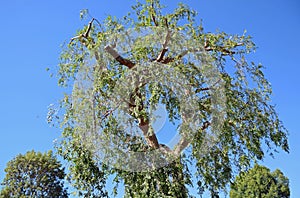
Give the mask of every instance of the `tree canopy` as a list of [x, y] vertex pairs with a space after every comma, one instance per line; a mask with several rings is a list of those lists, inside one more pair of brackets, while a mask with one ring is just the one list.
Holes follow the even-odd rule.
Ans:
[[51, 151], [43, 154], [39, 152], [31, 151], [23, 155], [20, 154], [13, 159], [14, 160], [9, 161], [5, 170], [6, 175], [2, 183], [3, 187], [0, 193], [0, 197], [7, 198], [16, 197], [20, 198], [27, 197], [52, 197], [59, 198], [68, 197], [67, 191], [63, 184], [63, 180], [65, 176], [64, 169], [61, 164], [53, 155]]
[[247, 171], [240, 173], [236, 178], [234, 182], [231, 186], [230, 195], [231, 198], [240, 198], [245, 197], [254, 198], [258, 197], [263, 198], [290, 198], [289, 182], [288, 178], [284, 176], [284, 174], [277, 168], [273, 173], [267, 167], [261, 166], [256, 164], [253, 168]]
[[[120, 19], [109, 15], [103, 22], [93, 18], [79, 31], [63, 49], [58, 72], [59, 84], [72, 92], [67, 92], [57, 108], [52, 107], [49, 112], [49, 122], [58, 122], [63, 131], [61, 140], [57, 145], [58, 152], [70, 163], [70, 177], [81, 195], [99, 197], [108, 196], [108, 191], [105, 187], [108, 176], [114, 178], [114, 194], [118, 194], [118, 184], [125, 185], [125, 197], [189, 197], [188, 186], [197, 188], [200, 194], [205, 190], [209, 190], [213, 196], [217, 196], [218, 192], [225, 189], [234, 177], [234, 171], [241, 171], [251, 166], [251, 162], [263, 159], [266, 153], [271, 154], [278, 148], [288, 152], [287, 133], [270, 101], [272, 89], [263, 72], [263, 66], [248, 60], [246, 55], [256, 51], [252, 38], [245, 33], [240, 35], [223, 32], [206, 32], [194, 10], [183, 4], [179, 4], [173, 12], [168, 13], [159, 0], [137, 1], [129, 14]], [[165, 107], [169, 123], [173, 124], [178, 136], [178, 140], [173, 148], [169, 145], [162, 144], [152, 125], [152, 112], [159, 103]], [[133, 171], [131, 158], [137, 161], [133, 167], [137, 169], [137, 165], [154, 167], [157, 159], [161, 166], [145, 171]], [[82, 10], [81, 17], [86, 20], [89, 16], [87, 10]], [[263, 150], [262, 144], [268, 147], [267, 151]], [[168, 132], [165, 136], [171, 136], [173, 132]], [[124, 113], [119, 118], [119, 111]]]

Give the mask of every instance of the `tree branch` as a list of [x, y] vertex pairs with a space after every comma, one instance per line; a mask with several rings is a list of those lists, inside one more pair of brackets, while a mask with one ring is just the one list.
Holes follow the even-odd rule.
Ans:
[[86, 32], [74, 37], [70, 39], [70, 43], [68, 44], [70, 44], [76, 39], [82, 38], [82, 37], [86, 39], [89, 37], [89, 34], [91, 30], [93, 23], [95, 20], [99, 23], [99, 21], [94, 18], [91, 18], [93, 19], [89, 22]]
[[136, 64], [131, 61], [122, 57], [119, 53], [110, 46], [109, 45], [105, 47], [105, 51], [106, 51], [112, 56], [122, 65], [126, 66], [130, 69], [134, 67], [135, 65]]
[[[174, 152], [175, 156], [179, 156], [182, 151], [190, 144], [190, 141], [188, 140], [184, 137], [182, 137], [179, 142], [175, 147], [175, 148]], [[205, 122], [204, 122], [201, 128], [201, 131], [203, 131], [208, 128], [211, 124], [211, 123], [207, 121]]]
[[[160, 147], [159, 144], [158, 140], [155, 133], [151, 134], [149, 134], [150, 124], [149, 119], [141, 115], [141, 116], [135, 118], [139, 120], [139, 127], [143, 133], [144, 136], [149, 146], [152, 148], [158, 149]], [[130, 69], [134, 67], [135, 65], [135, 63], [134, 63], [129, 60], [124, 58], [115, 50], [110, 46], [106, 46], [105, 49], [108, 53], [112, 56], [121, 64], [126, 66]], [[127, 102], [130, 109], [131, 108], [132, 109], [132, 108], [136, 107], [134, 100], [135, 99], [130, 98], [130, 102]], [[135, 94], [132, 94], [138, 96], [140, 101], [142, 98], [142, 97], [138, 92], [139, 89], [138, 88], [135, 90]], [[143, 105], [139, 108], [139, 111], [143, 111], [144, 108]], [[133, 114], [133, 112], [131, 109], [130, 114], [131, 116], [135, 117]]]
[[[83, 33], [72, 38], [70, 40], [69, 44], [71, 44], [74, 40], [82, 38], [87, 39], [88, 39], [93, 23], [95, 20], [99, 25], [99, 26], [101, 25], [99, 21], [95, 18], [91, 18], [93, 19], [89, 22], [86, 32], [85, 30], [85, 33]], [[101, 60], [100, 61], [100, 57], [97, 51], [95, 49], [94, 53], [96, 61], [100, 64]], [[93, 38], [91, 40], [93, 45], [95, 45], [95, 42]], [[99, 69], [107, 69], [105, 68], [100, 65], [101, 68]], [[87, 43], [83, 42], [81, 43], [85, 44]]]
[[198, 93], [202, 91], [207, 91], [211, 89], [217, 85], [222, 79], [221, 77], [218, 81], [217, 81], [212, 85], [210, 87], [198, 88], [195, 90], [195, 93]]
[[154, 2], [153, 1], [151, 7], [152, 5], [152, 10], [153, 12], [151, 15], [153, 21], [156, 27], [160, 26], [159, 25], [156, 20], [156, 18], [154, 14], [153, 13], [155, 13]]
[[157, 24], [156, 18], [153, 13], [152, 15], [151, 13], [152, 19], [156, 27], [158, 27], [158, 22]]
[[[205, 43], [205, 47], [204, 47], [206, 51], [218, 51], [222, 53], [222, 55], [227, 56], [225, 55], [230, 55], [237, 54], [235, 53], [237, 52], [226, 49], [224, 46], [216, 46], [212, 48], [206, 41]], [[239, 47], [237, 46], [241, 46], [244, 44], [242, 43], [237, 43], [231, 48]]]
[[150, 125], [149, 120], [148, 118], [144, 120], [144, 119], [145, 118], [141, 117], [137, 120], [139, 120], [139, 127], [142, 131], [145, 138], [149, 146], [152, 148], [158, 149], [160, 147], [159, 144], [158, 140], [155, 133], [153, 133], [149, 134]]
[[161, 147], [159, 149], [166, 155], [170, 155], [171, 154], [172, 156], [173, 152], [168, 146], [164, 144], [160, 144], [159, 146]]
[[89, 22], [88, 27], [86, 31], [83, 36], [84, 38], [88, 38], [89, 36], [90, 31], [92, 27], [93, 23], [95, 19], [93, 17], [92, 20]]
[[[237, 53], [235, 51], [231, 51], [222, 46], [217, 46], [214, 48], [210, 47], [205, 41], [204, 50], [208, 52], [211, 51], [217, 51], [221, 52], [223, 56], [232, 55]], [[191, 52], [199, 52], [202, 50], [194, 49], [192, 50], [186, 50], [184, 51], [176, 57], [167, 57], [160, 61], [161, 63], [166, 64], [167, 64], [174, 61], [182, 58], [186, 55]], [[244, 45], [242, 44], [244, 43], [238, 43], [231, 48], [233, 48]]]
[[165, 40], [162, 46], [162, 50], [156, 60], [157, 62], [161, 62], [163, 59], [165, 54], [168, 50], [168, 49], [167, 47], [171, 38], [171, 31], [169, 30], [168, 29], [167, 34]]
[[167, 64], [176, 60], [178, 60], [185, 56], [186, 55], [191, 52], [198, 52], [202, 50], [194, 49], [189, 49], [191, 50], [186, 50], [184, 51], [176, 57], [167, 57], [161, 61], [161, 63], [166, 64]]

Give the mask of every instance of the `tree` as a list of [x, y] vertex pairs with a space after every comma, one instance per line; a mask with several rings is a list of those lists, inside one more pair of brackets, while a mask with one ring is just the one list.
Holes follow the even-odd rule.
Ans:
[[[247, 61], [247, 55], [257, 49], [248, 35], [231, 35], [224, 32], [211, 33], [205, 31], [202, 25], [197, 23], [197, 13], [186, 5], [180, 3], [173, 13], [166, 13], [159, 0], [140, 1], [132, 7], [132, 12], [120, 19], [109, 15], [102, 23], [94, 18], [73, 37], [63, 50], [58, 72], [59, 85], [66, 87], [70, 90], [61, 101], [58, 108], [51, 108], [49, 112], [49, 122], [56, 118], [63, 130], [63, 140], [57, 144], [58, 151], [70, 164], [70, 176], [79, 193], [86, 196], [102, 197], [107, 196], [106, 181], [109, 176], [114, 177], [114, 194], [118, 189], [118, 184], [125, 184], [125, 197], [185, 197], [189, 195], [188, 186], [192, 186], [196, 183], [200, 194], [206, 189], [210, 191], [213, 197], [217, 197], [218, 192], [225, 189], [234, 176], [233, 170], [242, 170], [249, 167], [254, 160], [261, 160], [266, 155], [261, 144], [266, 144], [270, 155], [278, 147], [288, 152], [287, 133], [270, 101], [271, 89], [270, 84], [264, 76], [262, 65]], [[179, 139], [174, 148], [162, 143], [152, 125], [152, 112], [158, 104], [162, 104], [166, 109], [169, 122], [176, 126]], [[86, 9], [81, 12], [82, 19], [90, 16]], [[140, 167], [148, 170], [143, 172]]]
[[64, 169], [54, 156], [53, 157], [52, 151], [47, 151], [49, 152], [43, 154], [39, 152], [31, 151], [23, 155], [20, 154], [13, 159], [14, 160], [9, 161], [5, 170], [6, 174], [2, 184], [4, 188], [1, 190], [0, 197], [8, 198], [9, 197], [58, 197], [56, 198], [64, 197], [68, 197], [67, 191], [63, 185], [63, 180], [65, 176]]
[[253, 168], [247, 171], [240, 173], [236, 178], [234, 182], [231, 186], [230, 197], [234, 198], [245, 197], [253, 198], [257, 197], [266, 198], [290, 198], [289, 182], [288, 178], [284, 176], [282, 172], [277, 168], [273, 173], [266, 167], [255, 164]]

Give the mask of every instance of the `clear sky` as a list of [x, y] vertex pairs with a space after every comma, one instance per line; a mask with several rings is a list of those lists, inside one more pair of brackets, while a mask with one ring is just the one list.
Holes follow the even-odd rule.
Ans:
[[[12, 0], [8, 1], [0, 1], [1, 10], [0, 17], [0, 98], [0, 181], [4, 176], [4, 170], [6, 163], [19, 153], [24, 153], [29, 150], [45, 151], [53, 148], [53, 140], [60, 135], [59, 130], [55, 128], [50, 128], [46, 122], [47, 106], [51, 103], [55, 102], [62, 96], [62, 90], [57, 87], [57, 79], [49, 77], [49, 73], [45, 68], [50, 67], [53, 73], [56, 67], [61, 49], [60, 45], [69, 39], [83, 23], [79, 19], [79, 11], [84, 8], [88, 8], [93, 16], [101, 20], [105, 18], [108, 14], [122, 16], [128, 12], [133, 1], [125, 0], [53, 0], [49, 1], [27, 0]], [[299, 131], [300, 73], [299, 61], [300, 51], [300, 0], [253, 0], [249, 1], [239, 0], [187, 0], [186, 3], [199, 12], [199, 16], [203, 19], [204, 29], [213, 32], [217, 29], [230, 33], [242, 34], [245, 28], [259, 48], [254, 56], [254, 61], [263, 63], [267, 68], [266, 74], [273, 87], [273, 101], [280, 116], [290, 133], [289, 139], [290, 149], [290, 154], [279, 152], [274, 159], [267, 157], [263, 163], [272, 170], [279, 168], [290, 180], [292, 198], [300, 197], [300, 136]], [[166, 2], [170, 8], [174, 8], [178, 0]]]

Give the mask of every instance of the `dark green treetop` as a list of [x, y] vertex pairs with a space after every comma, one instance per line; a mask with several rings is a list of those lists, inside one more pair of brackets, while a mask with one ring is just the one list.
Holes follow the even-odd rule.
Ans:
[[48, 197], [59, 198], [68, 197], [68, 194], [66, 188], [64, 188], [64, 184], [63, 180], [65, 176], [64, 169], [61, 164], [53, 155], [51, 151], [43, 154], [39, 152], [31, 151], [23, 155], [20, 154], [13, 159], [14, 160], [9, 161], [5, 170], [6, 175], [2, 183], [3, 187], [0, 193], [0, 197], [6, 198], [39, 197]]
[[290, 198], [289, 182], [288, 178], [284, 176], [284, 174], [277, 168], [273, 173], [267, 167], [261, 166], [256, 164], [253, 168], [247, 171], [240, 173], [236, 178], [234, 182], [231, 186], [230, 195], [231, 198], [241, 198], [245, 197], [252, 198]]

